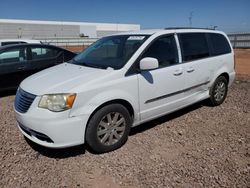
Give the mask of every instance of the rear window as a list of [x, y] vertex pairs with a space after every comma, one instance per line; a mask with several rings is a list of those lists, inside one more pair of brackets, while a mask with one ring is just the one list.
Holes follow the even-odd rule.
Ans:
[[212, 55], [220, 55], [224, 54], [231, 53], [231, 49], [229, 44], [226, 38], [221, 34], [213, 33], [209, 33], [208, 35], [210, 39], [212, 47]]
[[209, 49], [205, 33], [183, 33], [178, 35], [182, 51], [182, 55], [183, 61], [188, 61], [209, 57]]

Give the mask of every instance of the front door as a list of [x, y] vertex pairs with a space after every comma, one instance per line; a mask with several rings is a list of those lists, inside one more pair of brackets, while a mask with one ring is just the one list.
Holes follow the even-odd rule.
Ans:
[[159, 63], [159, 68], [154, 70], [147, 71], [143, 71], [138, 75], [139, 85], [139, 96], [140, 110], [141, 120], [144, 121], [160, 116], [181, 107], [184, 95], [182, 91], [185, 87], [185, 73], [184, 75], [183, 64], [179, 63], [178, 52], [176, 42], [174, 35], [165, 35], [167, 36], [162, 36], [156, 39], [142, 55], [141, 59], [145, 57], [152, 57], [157, 59]]

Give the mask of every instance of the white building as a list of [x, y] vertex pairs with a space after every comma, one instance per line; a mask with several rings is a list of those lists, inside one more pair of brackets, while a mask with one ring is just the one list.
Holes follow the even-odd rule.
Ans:
[[11, 38], [27, 38], [31, 39], [58, 38], [79, 38], [79, 36], [87, 36], [90, 38], [99, 38], [106, 35], [118, 32], [130, 31], [135, 30], [140, 30], [140, 25], [136, 24], [129, 24], [107, 23], [99, 23], [77, 22], [51, 21], [24, 20], [9, 19], [0, 19], [0, 39]]

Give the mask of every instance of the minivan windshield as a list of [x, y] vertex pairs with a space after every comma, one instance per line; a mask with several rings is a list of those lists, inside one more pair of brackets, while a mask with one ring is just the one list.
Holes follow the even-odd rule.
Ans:
[[71, 62], [71, 63], [84, 66], [99, 68], [105, 69], [109, 67], [110, 67], [114, 69], [119, 69], [123, 67], [130, 58], [135, 52], [145, 41], [149, 36], [147, 35], [116, 35], [114, 36], [105, 37], [101, 39], [100, 39], [94, 43], [82, 52], [75, 57]]

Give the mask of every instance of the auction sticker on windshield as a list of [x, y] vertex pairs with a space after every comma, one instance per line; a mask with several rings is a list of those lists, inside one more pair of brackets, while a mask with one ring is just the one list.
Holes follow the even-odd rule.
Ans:
[[146, 36], [131, 36], [126, 40], [143, 40], [145, 37]]

